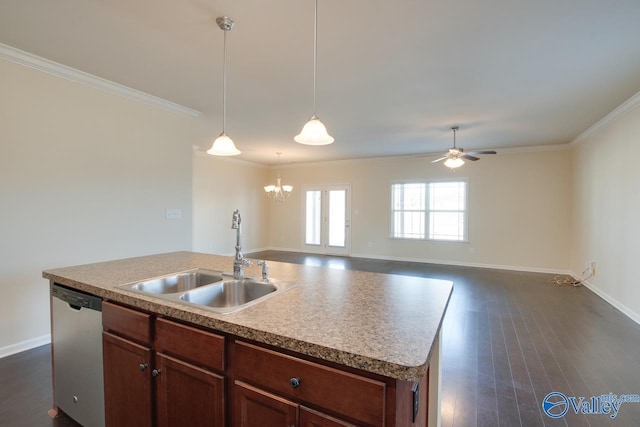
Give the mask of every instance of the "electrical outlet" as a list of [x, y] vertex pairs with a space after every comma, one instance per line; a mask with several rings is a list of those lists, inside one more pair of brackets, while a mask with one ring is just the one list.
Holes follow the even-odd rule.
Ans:
[[594, 275], [596, 274], [596, 262], [597, 261], [594, 260], [590, 261], [590, 266], [591, 274]]

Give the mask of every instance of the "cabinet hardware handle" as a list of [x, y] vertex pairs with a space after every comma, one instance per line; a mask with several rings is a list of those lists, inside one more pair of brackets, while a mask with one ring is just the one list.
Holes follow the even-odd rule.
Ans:
[[299, 377], [294, 377], [289, 380], [289, 381], [292, 388], [297, 388], [301, 385], [301, 381]]
[[148, 366], [149, 365], [145, 363], [141, 363], [139, 366], [139, 370], [142, 372], [144, 372]]
[[152, 376], [155, 377], [159, 376], [161, 372], [161, 370], [159, 369], [154, 369], [152, 372]]

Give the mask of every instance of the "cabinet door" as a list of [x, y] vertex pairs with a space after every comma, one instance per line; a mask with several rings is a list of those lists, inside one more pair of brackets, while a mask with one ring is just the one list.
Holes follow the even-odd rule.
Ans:
[[205, 370], [157, 352], [156, 357], [156, 370], [159, 372], [156, 377], [157, 419], [158, 427], [185, 426], [193, 427], [204, 426], [212, 427], [225, 425], [224, 400], [224, 378]]
[[152, 425], [151, 377], [151, 353], [150, 349], [103, 331], [103, 363], [105, 398], [105, 423], [107, 427], [144, 427]]
[[355, 427], [355, 425], [346, 422], [303, 406], [300, 406], [300, 418], [299, 427]]
[[242, 382], [236, 381], [234, 385], [234, 421], [233, 425], [237, 427], [253, 427], [257, 426], [282, 427], [293, 427], [297, 426], [298, 411], [298, 405], [292, 402], [251, 386]]

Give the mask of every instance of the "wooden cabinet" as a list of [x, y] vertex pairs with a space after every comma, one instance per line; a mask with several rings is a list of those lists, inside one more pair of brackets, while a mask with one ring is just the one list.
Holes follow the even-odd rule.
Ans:
[[297, 425], [298, 413], [298, 405], [285, 399], [251, 386], [242, 382], [236, 381], [234, 385], [234, 404], [235, 408], [234, 421], [234, 425], [238, 427], [271, 426], [269, 427], [294, 427]]
[[157, 412], [157, 423], [158, 427], [189, 426], [225, 426], [225, 379], [222, 375], [225, 365], [224, 360], [225, 340], [222, 336], [164, 319], [156, 319], [154, 349], [156, 353], [155, 366], [159, 373], [156, 379]]
[[234, 426], [241, 427], [252, 427], [257, 425], [291, 427], [355, 427], [355, 425], [298, 404], [240, 381], [236, 381], [234, 385]]
[[224, 426], [225, 421], [224, 400], [224, 378], [218, 375], [171, 357], [157, 353], [155, 366], [159, 373], [156, 379], [157, 423], [159, 427], [185, 426], [198, 427]]
[[164, 319], [156, 319], [149, 315], [103, 301], [103, 338], [105, 393], [105, 419], [107, 427], [139, 427], [152, 426], [169, 427], [181, 425], [194, 426], [224, 426], [226, 417], [224, 365], [224, 337], [212, 333]]
[[152, 426], [152, 387], [150, 371], [151, 357], [151, 350], [148, 348], [103, 331], [103, 350], [105, 409], [105, 426], [140, 427]]
[[[233, 362], [236, 379], [253, 384], [263, 390], [273, 392], [299, 404], [311, 405], [355, 421], [363, 425], [384, 426], [386, 384], [382, 382], [270, 350], [251, 344], [240, 341], [235, 341]], [[305, 412], [305, 425], [350, 425], [345, 422], [341, 424], [331, 424], [327, 421], [331, 419], [328, 415], [322, 423], [318, 417], [322, 412]]]
[[103, 301], [103, 366], [105, 394], [105, 426], [139, 427], [153, 426], [152, 381], [151, 375], [153, 359], [151, 348], [151, 319], [150, 315], [109, 303]]
[[[215, 332], [165, 319], [107, 302], [103, 302], [103, 328], [106, 422], [107, 427], [192, 426], [346, 427], [350, 426], [423, 427], [427, 426], [427, 375], [419, 383], [398, 380], [329, 363], [292, 352], [286, 354], [278, 349], [261, 344], [244, 341], [232, 335], [224, 336]], [[419, 396], [412, 390], [419, 386]]]
[[354, 425], [325, 414], [319, 412], [301, 405], [299, 415], [299, 427], [356, 427]]

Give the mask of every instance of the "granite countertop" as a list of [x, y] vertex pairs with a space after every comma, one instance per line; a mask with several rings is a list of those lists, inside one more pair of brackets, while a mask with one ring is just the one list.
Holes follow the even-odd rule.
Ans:
[[[176, 252], [69, 267], [44, 270], [43, 277], [60, 284], [152, 312], [329, 361], [402, 380], [417, 381], [425, 374], [453, 287], [452, 282], [433, 279], [316, 267], [269, 261], [269, 276], [280, 280], [294, 282], [298, 285], [283, 293], [231, 314], [219, 314], [119, 288], [120, 285], [196, 268], [204, 268], [228, 272], [232, 270], [233, 257], [188, 252]], [[261, 270], [254, 261], [253, 266], [245, 267], [245, 275], [259, 277]]]

